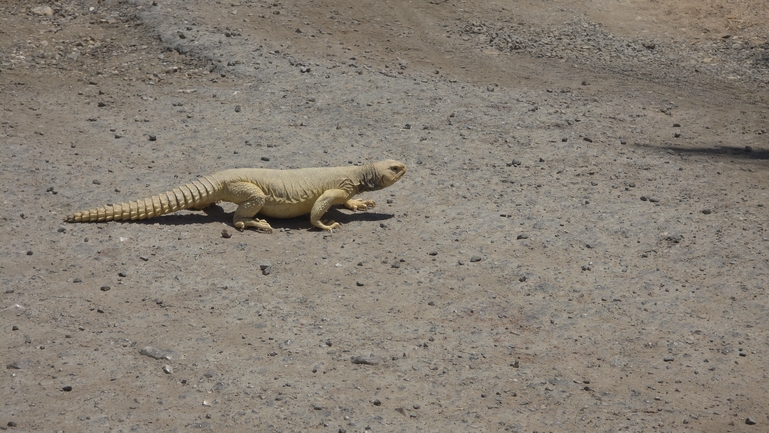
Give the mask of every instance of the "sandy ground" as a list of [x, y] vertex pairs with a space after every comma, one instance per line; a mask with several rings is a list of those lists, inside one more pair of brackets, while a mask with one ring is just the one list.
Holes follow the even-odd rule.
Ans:
[[[64, 1], [58, 2], [0, 2], [1, 255], [0, 429], [25, 432], [290, 431], [359, 432], [461, 431], [560, 432], [760, 432], [769, 429], [768, 191], [769, 9], [764, 1], [482, 1], [478, 0], [382, 1]], [[139, 223], [63, 224], [65, 214], [97, 205], [143, 198], [215, 171], [237, 167], [284, 168], [355, 165], [386, 158], [402, 160], [410, 171], [396, 186], [363, 196], [379, 204], [365, 214], [333, 209], [328, 215], [344, 225], [332, 234], [312, 229], [308, 217], [271, 221], [275, 233], [239, 232], [232, 227], [232, 203], [203, 212], [184, 211]]]

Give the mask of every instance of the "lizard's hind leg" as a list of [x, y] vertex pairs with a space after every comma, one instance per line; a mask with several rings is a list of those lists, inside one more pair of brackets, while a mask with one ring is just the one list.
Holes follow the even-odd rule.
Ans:
[[254, 218], [265, 204], [266, 196], [258, 186], [249, 182], [239, 182], [228, 185], [229, 193], [228, 201], [238, 204], [233, 218], [234, 226], [241, 231], [248, 227], [251, 227], [263, 232], [272, 233], [272, 228], [265, 220]]

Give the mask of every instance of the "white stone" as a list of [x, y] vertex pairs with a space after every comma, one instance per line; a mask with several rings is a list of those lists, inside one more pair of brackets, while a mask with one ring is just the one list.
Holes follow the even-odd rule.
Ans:
[[41, 16], [53, 16], [54, 11], [53, 10], [50, 6], [40, 6], [33, 8], [31, 11], [32, 13]]

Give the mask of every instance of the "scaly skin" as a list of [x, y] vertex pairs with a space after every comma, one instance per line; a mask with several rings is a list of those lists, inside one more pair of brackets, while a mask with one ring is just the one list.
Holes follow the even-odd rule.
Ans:
[[234, 226], [241, 230], [250, 227], [266, 232], [273, 232], [266, 220], [255, 218], [257, 214], [275, 218], [290, 218], [310, 213], [311, 224], [321, 229], [330, 231], [340, 226], [336, 221], [322, 222], [321, 218], [332, 205], [342, 205], [354, 211], [375, 207], [375, 201], [352, 199], [356, 194], [385, 188], [397, 182], [406, 171], [405, 165], [395, 160], [385, 160], [364, 166], [296, 169], [292, 170], [280, 170], [249, 168], [227, 170], [203, 177], [167, 192], [149, 198], [77, 212], [66, 217], [65, 222], [99, 222], [115, 220], [142, 220], [185, 209], [202, 209], [218, 201], [228, 201], [238, 205], [233, 218]]

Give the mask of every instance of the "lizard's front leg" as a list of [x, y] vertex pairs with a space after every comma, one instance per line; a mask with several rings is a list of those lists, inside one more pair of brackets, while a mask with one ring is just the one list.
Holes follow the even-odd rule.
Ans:
[[272, 228], [265, 220], [254, 218], [265, 204], [266, 196], [258, 186], [249, 182], [237, 182], [228, 185], [229, 194], [228, 201], [232, 201], [238, 205], [233, 218], [234, 226], [241, 231], [248, 227], [252, 227], [258, 230], [270, 233], [272, 232]]
[[328, 224], [324, 224], [320, 219], [327, 211], [331, 206], [346, 203], [350, 194], [344, 190], [338, 189], [331, 189], [325, 191], [315, 202], [311, 211], [311, 223], [318, 228], [329, 231], [339, 227], [339, 223], [333, 221], [329, 221]]

